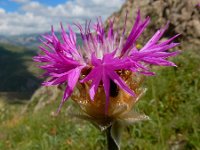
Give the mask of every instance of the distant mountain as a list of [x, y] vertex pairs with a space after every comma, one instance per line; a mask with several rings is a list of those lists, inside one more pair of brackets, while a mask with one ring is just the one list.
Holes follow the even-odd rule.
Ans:
[[[41, 43], [39, 39], [40, 38], [42, 37], [39, 35], [43, 35], [41, 34], [26, 34], [24, 35], [20, 35], [10, 36], [6, 36], [0, 35], [0, 44], [6, 44], [18, 46], [22, 46], [28, 48], [34, 48], [34, 49], [38, 47]], [[78, 44], [81, 44], [81, 38], [80, 34], [77, 34], [77, 40]], [[55, 34], [59, 37], [60, 37], [60, 32], [56, 32]]]
[[39, 35], [37, 34], [30, 34], [28, 35], [24, 35], [8, 36], [0, 36], [0, 43], [13, 45], [17, 46], [21, 46], [30, 48], [37, 47], [39, 44]]
[[[42, 74], [42, 71], [36, 67], [37, 63], [33, 62], [32, 58], [37, 54], [37, 50], [39, 45], [41, 45], [41, 44], [40, 40], [39, 42], [40, 34], [28, 34], [30, 35], [8, 36], [0, 36], [0, 69], [1, 67], [0, 76], [1, 80], [0, 89], [0, 99], [7, 97], [4, 99], [29, 99], [32, 94], [37, 89], [40, 87], [42, 81], [38, 76]], [[78, 45], [81, 44], [81, 37], [78, 33], [77, 36], [77, 41]], [[60, 39], [60, 33], [57, 32], [56, 34]]]

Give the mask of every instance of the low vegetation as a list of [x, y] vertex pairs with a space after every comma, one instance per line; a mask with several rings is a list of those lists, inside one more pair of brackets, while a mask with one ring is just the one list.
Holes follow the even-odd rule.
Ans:
[[[146, 94], [138, 103], [135, 107], [135, 111], [149, 115], [151, 120], [145, 122], [141, 122], [129, 127], [124, 131], [122, 141], [122, 150], [163, 150], [168, 149], [175, 150], [199, 150], [200, 148], [200, 95], [200, 69], [199, 64], [200, 60], [200, 56], [193, 52], [188, 50], [183, 53], [176, 58], [174, 60], [178, 66], [177, 68], [154, 68], [157, 73], [157, 76], [147, 78], [145, 85], [148, 89]], [[85, 149], [90, 150], [100, 150], [105, 149], [106, 142], [105, 135], [88, 122], [68, 116], [66, 112], [71, 107], [75, 109], [76, 107], [72, 101], [67, 102], [61, 112], [56, 118], [52, 112], [57, 110], [61, 97], [58, 97], [56, 101], [50, 103], [41, 109], [34, 113], [31, 111], [22, 112], [26, 105], [22, 104], [11, 104], [4, 101], [0, 101], [0, 149], [3, 150], [77, 150]]]

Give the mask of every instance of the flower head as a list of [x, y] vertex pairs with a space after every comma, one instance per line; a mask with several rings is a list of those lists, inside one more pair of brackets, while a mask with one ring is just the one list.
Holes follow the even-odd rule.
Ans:
[[101, 100], [106, 114], [109, 110], [110, 99], [112, 99], [117, 95], [119, 91], [123, 94], [128, 95], [135, 98], [138, 94], [132, 86], [124, 72], [129, 72], [132, 79], [134, 74], [153, 75], [155, 74], [150, 71], [150, 67], [147, 65], [170, 66], [177, 66], [172, 62], [165, 60], [169, 57], [177, 55], [180, 51], [170, 52], [168, 50], [178, 45], [178, 43], [171, 42], [179, 35], [177, 35], [165, 41], [159, 42], [167, 28], [168, 24], [163, 28], [157, 31], [143, 47], [139, 50], [136, 44], [137, 40], [150, 22], [150, 18], [148, 16], [146, 19], [142, 20], [140, 16], [140, 11], [138, 11], [136, 19], [131, 31], [126, 39], [124, 33], [125, 35], [126, 26], [124, 26], [124, 31], [121, 36], [120, 34], [114, 31], [113, 27], [114, 21], [110, 21], [109, 27], [106, 33], [102, 20], [98, 19], [96, 24], [94, 27], [94, 32], [91, 32], [90, 22], [86, 22], [85, 29], [80, 24], [76, 24], [80, 32], [82, 39], [82, 46], [77, 45], [76, 35], [69, 25], [69, 32], [66, 33], [61, 23], [61, 36], [62, 40], [58, 39], [52, 27], [52, 33], [43, 36], [44, 40], [42, 40], [43, 46], [39, 47], [44, 53], [34, 57], [35, 61], [43, 63], [40, 67], [46, 71], [44, 75], [51, 77], [48, 81], [44, 82], [43, 85], [48, 86], [55, 85], [66, 84], [66, 88], [64, 94], [60, 107], [72, 94], [76, 86], [82, 84], [87, 84], [88, 88], [88, 95], [91, 102], [96, 100], [95, 97], [99, 97], [99, 91], [105, 95]]

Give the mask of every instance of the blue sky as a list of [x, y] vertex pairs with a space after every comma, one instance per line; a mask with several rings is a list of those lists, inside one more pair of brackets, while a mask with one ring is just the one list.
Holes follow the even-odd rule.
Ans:
[[[23, 5], [23, 3], [19, 1], [18, 3], [18, 1], [6, 0], [0, 0], [0, 8], [2, 8], [9, 12], [11, 12], [18, 11], [21, 5]], [[44, 5], [55, 6], [59, 4], [65, 3], [67, 0], [36, 0], [39, 2]]]
[[57, 31], [59, 28], [59, 22], [63, 22], [63, 24], [71, 24], [74, 22], [78, 22], [82, 24], [84, 23], [86, 19], [90, 19], [94, 20], [98, 17], [101, 16], [104, 20], [114, 12], [119, 10], [125, 0], [0, 0], [0, 35], [17, 35], [22, 34], [37, 33], [46, 32], [50, 30], [50, 26], [53, 25]]

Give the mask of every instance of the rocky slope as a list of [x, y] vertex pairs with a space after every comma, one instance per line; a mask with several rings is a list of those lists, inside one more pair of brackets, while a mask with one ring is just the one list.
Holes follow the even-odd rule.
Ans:
[[139, 8], [143, 17], [148, 16], [152, 17], [151, 18], [151, 22], [147, 29], [143, 35], [143, 39], [144, 38], [151, 36], [155, 31], [161, 27], [166, 24], [167, 21], [170, 21], [170, 25], [166, 35], [164, 36], [171, 36], [177, 33], [181, 33], [183, 42], [186, 41], [196, 46], [200, 46], [200, 7], [196, 5], [200, 2], [199, 0], [138, 0], [126, 0], [125, 4], [122, 7], [119, 11], [114, 13], [108, 18], [107, 22], [107, 24], [109, 19], [111, 19], [115, 18], [115, 23], [114, 25], [115, 29], [118, 28], [122, 31], [124, 24], [124, 20], [126, 12], [128, 10], [127, 28], [129, 32], [132, 26], [133, 26], [137, 11]]

